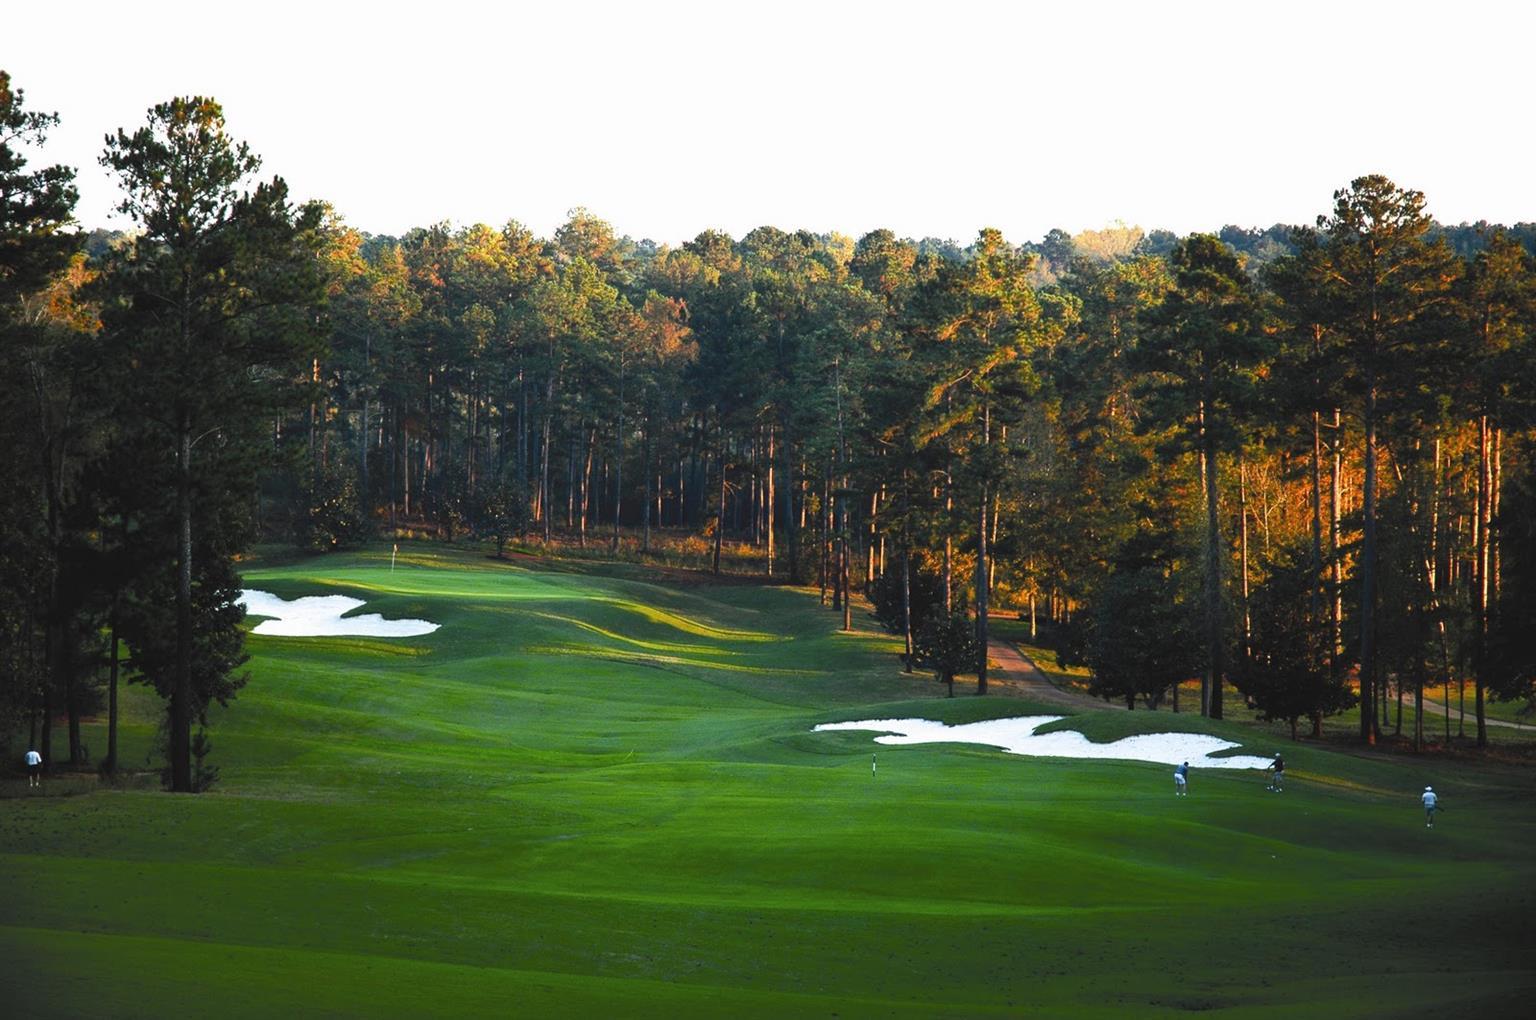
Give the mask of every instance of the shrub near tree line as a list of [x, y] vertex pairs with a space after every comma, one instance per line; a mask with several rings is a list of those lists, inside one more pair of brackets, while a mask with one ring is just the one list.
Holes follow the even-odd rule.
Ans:
[[1171, 534], [1150, 529], [1129, 539], [1115, 559], [1112, 571], [1098, 592], [1086, 633], [1086, 660], [1092, 671], [1089, 692], [1106, 699], [1122, 699], [1133, 710], [1138, 696], [1153, 710], [1184, 681], [1197, 675], [1203, 664], [1192, 595], [1184, 572], [1179, 571]]
[[1261, 719], [1288, 722], [1294, 740], [1299, 719], [1312, 718], [1315, 733], [1320, 733], [1322, 718], [1352, 707], [1358, 701], [1340, 667], [1333, 645], [1330, 614], [1331, 595], [1314, 565], [1304, 557], [1281, 555], [1268, 565], [1266, 581], [1255, 589], [1251, 606], [1253, 626], [1248, 660], [1239, 667], [1235, 685], [1253, 704]]
[[915, 638], [914, 655], [917, 667], [932, 669], [939, 681], [947, 685], [949, 697], [953, 697], [955, 675], [974, 672], [979, 658], [984, 652], [973, 625], [962, 610], [947, 614], [940, 611], [931, 614]]

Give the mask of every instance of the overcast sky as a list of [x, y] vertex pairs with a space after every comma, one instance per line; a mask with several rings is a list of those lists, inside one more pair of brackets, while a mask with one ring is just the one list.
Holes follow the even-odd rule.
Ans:
[[26, 92], [28, 107], [62, 115], [42, 157], [78, 167], [82, 224], [126, 226], [110, 214], [116, 187], [97, 163], [105, 133], [142, 124], [148, 107], [173, 95], [208, 94], [222, 102], [228, 124], [299, 197], [329, 200], [354, 227], [385, 234], [435, 222], [521, 222], [545, 236], [581, 205], [633, 236], [674, 244], [712, 227], [740, 236], [759, 224], [859, 235], [882, 225], [904, 236], [970, 239], [982, 225], [998, 226], [1016, 242], [1120, 222], [1179, 231], [1312, 221], [1352, 178], [1375, 171], [1425, 193], [1438, 220], [1536, 221], [1531, 56], [1536, 18], [1523, 3], [1246, 2], [800, 2], [460, 3], [208, 2], [18, 0], [0, 18], [0, 64]]

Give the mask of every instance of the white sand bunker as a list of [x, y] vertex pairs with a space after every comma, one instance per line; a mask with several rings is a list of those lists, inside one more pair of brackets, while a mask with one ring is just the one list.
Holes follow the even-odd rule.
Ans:
[[365, 601], [341, 595], [302, 597], [289, 602], [265, 591], [244, 589], [239, 602], [251, 616], [272, 617], [253, 628], [256, 634], [286, 636], [349, 636], [404, 637], [423, 635], [437, 630], [440, 625], [419, 619], [386, 620], [379, 614], [343, 617], [348, 613], [364, 605]]
[[1266, 768], [1271, 760], [1248, 755], [1215, 758], [1213, 754], [1242, 746], [1216, 737], [1190, 733], [1164, 733], [1129, 736], [1109, 743], [1094, 743], [1077, 731], [1061, 731], [1037, 735], [1033, 731], [1064, 716], [1031, 716], [991, 720], [954, 726], [923, 719], [891, 719], [821, 724], [814, 731], [851, 730], [883, 731], [887, 735], [874, 738], [880, 744], [903, 745], [944, 742], [974, 743], [993, 746], [1013, 754], [1051, 757], [1147, 761], [1175, 766], [1187, 760], [1191, 767], [1237, 769]]

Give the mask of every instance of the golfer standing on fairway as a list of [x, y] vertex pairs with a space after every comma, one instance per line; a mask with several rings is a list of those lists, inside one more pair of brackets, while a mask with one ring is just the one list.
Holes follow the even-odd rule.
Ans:
[[1283, 757], [1277, 752], [1269, 768], [1272, 773], [1270, 784], [1267, 789], [1274, 792], [1281, 792], [1283, 788], [1284, 764]]
[[1437, 809], [1437, 796], [1431, 786], [1426, 786], [1422, 796], [1422, 800], [1425, 810], [1426, 828], [1434, 828], [1434, 816]]
[[1189, 767], [1187, 761], [1176, 768], [1174, 772], [1175, 784], [1175, 792], [1176, 796], [1187, 796], [1187, 776]]

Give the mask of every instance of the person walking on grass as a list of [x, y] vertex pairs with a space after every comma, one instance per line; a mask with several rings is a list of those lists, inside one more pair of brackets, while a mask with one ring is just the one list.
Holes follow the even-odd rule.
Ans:
[[1421, 798], [1425, 809], [1426, 827], [1432, 829], [1434, 826], [1434, 818], [1437, 807], [1437, 796], [1431, 786], [1426, 786]]
[[1187, 796], [1187, 777], [1189, 766], [1187, 760], [1174, 770], [1175, 788], [1175, 796]]
[[1273, 792], [1282, 792], [1285, 765], [1282, 757], [1278, 751], [1269, 767], [1271, 773], [1270, 784], [1267, 789]]
[[25, 759], [27, 767], [29, 782], [29, 788], [39, 787], [42, 762], [42, 756], [34, 749], [30, 749], [26, 752]]

